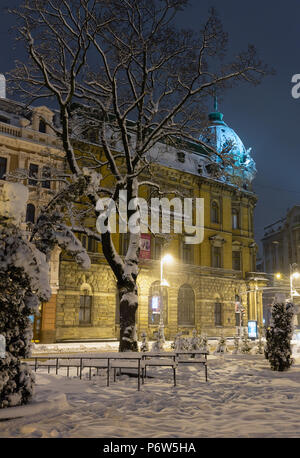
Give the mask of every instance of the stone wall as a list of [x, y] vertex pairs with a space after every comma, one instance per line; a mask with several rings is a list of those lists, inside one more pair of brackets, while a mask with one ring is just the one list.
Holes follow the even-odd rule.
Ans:
[[[170, 285], [168, 289], [168, 323], [165, 327], [165, 335], [167, 339], [173, 339], [176, 333], [180, 331], [191, 334], [193, 329], [211, 336], [219, 336], [222, 332], [226, 337], [236, 334], [234, 300], [236, 294], [247, 287], [246, 282], [241, 279], [212, 276], [186, 265], [180, 271], [177, 266], [166, 273], [165, 277]], [[93, 264], [90, 270], [86, 272], [79, 268], [75, 262], [69, 261], [62, 261], [60, 265], [60, 288], [57, 296], [56, 315], [56, 340], [107, 339], [118, 338], [119, 328], [116, 324], [116, 283], [112, 272], [109, 267], [104, 264]], [[148, 315], [149, 293], [151, 285], [159, 279], [159, 262], [151, 261], [148, 266], [143, 267], [138, 277], [139, 305], [137, 316], [139, 338], [142, 331], [146, 331], [149, 339], [153, 338], [158, 326], [148, 325]], [[178, 327], [177, 302], [179, 287], [188, 283], [193, 289], [195, 296], [195, 325]], [[84, 288], [88, 288], [92, 297], [92, 303], [91, 324], [79, 324], [80, 297], [83, 293]], [[222, 302], [223, 312], [223, 326], [215, 327], [215, 302]]]

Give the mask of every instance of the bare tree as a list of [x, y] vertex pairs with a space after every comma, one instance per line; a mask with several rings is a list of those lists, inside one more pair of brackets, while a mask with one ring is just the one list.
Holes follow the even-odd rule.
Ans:
[[[70, 211], [70, 199], [88, 201], [96, 217], [100, 216], [95, 207], [100, 196], [109, 196], [116, 202], [120, 191], [127, 191], [128, 201], [138, 196], [140, 185], [159, 187], [152, 176], [148, 153], [158, 144], [175, 144], [178, 139], [195, 140], [194, 135], [199, 129], [206, 98], [217, 88], [225, 88], [242, 80], [257, 85], [268, 70], [258, 59], [254, 48], [250, 46], [231, 62], [223, 62], [227, 41], [227, 36], [214, 9], [210, 10], [206, 21], [198, 33], [177, 28], [174, 21], [187, 4], [187, 0], [26, 0], [22, 6], [11, 11], [17, 18], [19, 39], [25, 44], [27, 52], [25, 62], [18, 62], [11, 76], [14, 89], [26, 96], [30, 103], [43, 99], [54, 102], [60, 114], [60, 125], [53, 128], [61, 138], [70, 170], [69, 184], [50, 202], [47, 211], [59, 204]], [[89, 230], [89, 234], [101, 241], [104, 255], [117, 280], [120, 300], [120, 351], [137, 350], [135, 331], [135, 313], [138, 305], [137, 284], [140, 233], [130, 235], [129, 248], [124, 259], [117, 253], [110, 231], [100, 234]], [[89, 131], [96, 132], [102, 151], [100, 156], [91, 145], [77, 142]], [[70, 217], [72, 231], [86, 232], [86, 228]], [[111, 182], [107, 188], [102, 185], [109, 176]], [[137, 211], [128, 209], [128, 219]], [[141, 178], [149, 173], [149, 179]]]

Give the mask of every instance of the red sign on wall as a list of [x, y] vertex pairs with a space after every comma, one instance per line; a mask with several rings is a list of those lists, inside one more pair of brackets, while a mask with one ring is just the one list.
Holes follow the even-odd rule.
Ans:
[[140, 258], [143, 259], [151, 259], [151, 235], [149, 234], [141, 234], [140, 243]]

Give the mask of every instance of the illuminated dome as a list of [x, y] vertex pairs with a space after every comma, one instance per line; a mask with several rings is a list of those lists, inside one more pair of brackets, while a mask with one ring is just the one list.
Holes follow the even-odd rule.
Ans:
[[[245, 187], [251, 183], [255, 176], [256, 172], [256, 168], [254, 160], [251, 157], [251, 147], [247, 150], [239, 137], [234, 130], [227, 125], [223, 120], [223, 114], [218, 111], [217, 102], [215, 97], [214, 112], [209, 114], [209, 124], [203, 131], [199, 138], [202, 141], [211, 146], [219, 153], [223, 151], [227, 152], [228, 157], [232, 164], [225, 167], [227, 175], [230, 181], [239, 185], [245, 185]], [[216, 156], [215, 161], [217, 162], [221, 162], [220, 158]]]

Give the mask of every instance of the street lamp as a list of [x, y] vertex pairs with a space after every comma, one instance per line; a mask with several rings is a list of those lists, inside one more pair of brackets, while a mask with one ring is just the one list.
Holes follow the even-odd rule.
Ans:
[[160, 332], [160, 337], [163, 341], [165, 340], [164, 333], [164, 314], [163, 293], [163, 286], [169, 286], [169, 284], [163, 277], [163, 270], [164, 264], [170, 264], [174, 261], [173, 257], [169, 254], [167, 254], [161, 258], [160, 267], [160, 272], [161, 276], [160, 283], [161, 308], [160, 313], [160, 322], [159, 326]]

